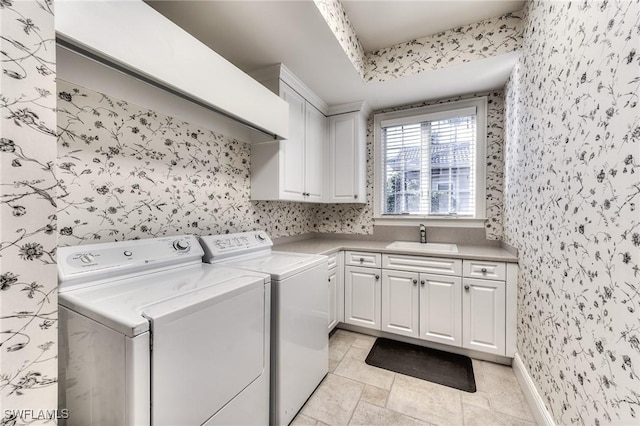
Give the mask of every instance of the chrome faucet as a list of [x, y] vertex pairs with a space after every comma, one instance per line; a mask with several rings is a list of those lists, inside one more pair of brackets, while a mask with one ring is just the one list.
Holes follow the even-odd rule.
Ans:
[[427, 242], [426, 228], [424, 224], [420, 224], [419, 226], [420, 238], [420, 243], [426, 244]]

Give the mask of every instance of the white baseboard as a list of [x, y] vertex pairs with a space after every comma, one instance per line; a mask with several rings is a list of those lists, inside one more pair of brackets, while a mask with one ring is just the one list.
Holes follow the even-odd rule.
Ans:
[[522, 361], [522, 360], [517, 352], [514, 357], [512, 366], [514, 373], [525, 396], [534, 417], [538, 425], [555, 426], [555, 422], [546, 408], [544, 401], [538, 392], [534, 383]]

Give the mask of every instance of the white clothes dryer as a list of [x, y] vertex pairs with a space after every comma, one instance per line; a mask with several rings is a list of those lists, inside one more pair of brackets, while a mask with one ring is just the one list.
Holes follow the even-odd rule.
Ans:
[[269, 418], [270, 277], [264, 274], [202, 263], [202, 248], [194, 236], [171, 237], [59, 248], [58, 252], [60, 325], [60, 408], [69, 409], [68, 425], [267, 425]]
[[271, 405], [270, 424], [288, 425], [328, 372], [328, 335], [327, 331], [328, 317], [328, 261], [327, 256], [271, 251], [272, 241], [262, 230], [242, 233], [199, 237], [205, 251], [204, 261], [267, 274], [271, 276], [272, 301], [271, 388]]

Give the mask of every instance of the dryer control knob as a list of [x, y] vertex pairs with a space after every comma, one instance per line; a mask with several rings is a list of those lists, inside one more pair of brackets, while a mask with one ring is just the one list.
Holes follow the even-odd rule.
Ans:
[[179, 240], [177, 240], [173, 242], [173, 246], [176, 250], [180, 251], [184, 251], [188, 249], [190, 247], [188, 242], [183, 241]]
[[260, 241], [264, 241], [266, 240], [266, 236], [265, 238], [264, 234], [258, 233], [260, 234], [256, 234], [256, 238]]

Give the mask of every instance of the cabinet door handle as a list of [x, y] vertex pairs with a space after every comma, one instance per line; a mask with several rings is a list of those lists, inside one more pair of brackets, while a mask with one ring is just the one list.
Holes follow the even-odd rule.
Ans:
[[413, 279], [413, 284], [416, 285], [418, 280], [417, 279]]
[[421, 285], [424, 286], [425, 284], [425, 280], [421, 280]]
[[481, 271], [484, 275], [485, 274], [487, 273], [487, 268], [482, 268]]
[[375, 279], [378, 280], [379, 280], [380, 276], [379, 275], [375, 275]]
[[331, 282], [331, 278], [328, 278], [328, 282]]
[[465, 285], [464, 288], [466, 291], [469, 291], [470, 287], [469, 285]]
[[358, 195], [356, 194], [354, 194], [354, 199], [357, 199], [358, 197]]

